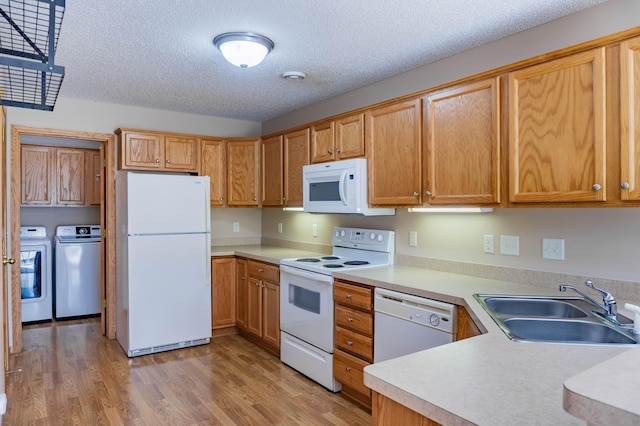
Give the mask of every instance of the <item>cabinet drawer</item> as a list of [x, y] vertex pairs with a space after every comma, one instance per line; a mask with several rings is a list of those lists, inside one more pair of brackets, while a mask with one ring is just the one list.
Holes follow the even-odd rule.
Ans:
[[337, 347], [364, 359], [370, 362], [373, 360], [373, 340], [371, 337], [365, 336], [354, 331], [348, 330], [340, 327], [336, 327], [335, 343]]
[[278, 266], [260, 262], [253, 261], [249, 261], [248, 264], [249, 275], [259, 278], [267, 280], [279, 284], [279, 270]]
[[371, 313], [355, 310], [344, 306], [336, 305], [335, 310], [335, 317], [336, 325], [353, 330], [368, 336], [373, 336], [373, 316]]
[[334, 298], [337, 303], [356, 307], [370, 311], [372, 308], [372, 289], [370, 288], [353, 285], [337, 281], [334, 284]]
[[369, 363], [339, 350], [335, 350], [334, 355], [334, 375], [335, 379], [344, 385], [349, 387], [365, 395], [370, 397], [370, 389], [363, 384], [363, 370]]

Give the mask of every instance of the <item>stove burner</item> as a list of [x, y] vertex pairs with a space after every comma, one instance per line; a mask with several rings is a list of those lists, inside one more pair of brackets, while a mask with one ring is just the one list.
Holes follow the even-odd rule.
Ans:
[[306, 262], [311, 263], [320, 262], [320, 260], [316, 258], [302, 258], [295, 261], [300, 262]]
[[324, 256], [320, 258], [323, 260], [337, 260], [340, 258], [336, 256]]
[[352, 261], [347, 261], [343, 264], [346, 265], [351, 266], [366, 265], [370, 263], [371, 262], [365, 261], [354, 260]]
[[340, 264], [327, 264], [323, 266], [326, 268], [341, 268], [345, 266], [341, 264]]

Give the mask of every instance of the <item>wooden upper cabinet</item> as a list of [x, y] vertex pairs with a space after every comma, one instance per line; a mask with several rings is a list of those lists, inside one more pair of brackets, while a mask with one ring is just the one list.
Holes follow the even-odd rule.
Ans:
[[605, 161], [605, 119], [606, 115], [605, 84], [605, 48], [598, 48], [509, 73], [509, 161], [510, 177], [509, 182], [510, 202], [565, 202], [602, 201], [606, 200]]
[[620, 183], [622, 200], [640, 200], [640, 36], [621, 43], [620, 49], [621, 115], [621, 178]]
[[340, 119], [326, 122], [313, 126], [311, 130], [311, 163], [317, 163], [350, 158], [361, 157], [365, 155], [364, 124], [364, 113], [356, 114]]
[[222, 139], [201, 139], [200, 176], [210, 176], [210, 205], [213, 207], [222, 207], [226, 206], [227, 193], [226, 150], [226, 142]]
[[261, 143], [262, 147], [262, 206], [283, 206], [283, 139], [281, 135], [263, 139]]
[[260, 139], [246, 139], [233, 139], [227, 141], [227, 165], [228, 169], [227, 178], [228, 206], [238, 206], [257, 207], [259, 203], [260, 167]]
[[56, 203], [59, 205], [85, 205], [85, 190], [86, 186], [85, 177], [85, 154], [83, 150], [56, 148], [55, 153], [56, 187]]
[[497, 77], [457, 87], [424, 97], [424, 139], [426, 143], [425, 170], [425, 204], [491, 204], [500, 202], [500, 79]]
[[21, 204], [26, 205], [35, 205], [50, 206], [54, 204], [55, 193], [52, 189], [53, 176], [52, 157], [52, 152], [53, 148], [40, 146], [21, 145]]
[[337, 159], [343, 159], [361, 157], [365, 155], [365, 136], [364, 114], [360, 113], [340, 119], [335, 121], [335, 150]]
[[284, 135], [284, 205], [290, 207], [297, 206], [301, 207], [303, 204], [303, 166], [308, 165], [310, 157], [310, 129], [304, 129], [302, 130], [290, 133]]
[[365, 115], [365, 136], [368, 161], [369, 205], [398, 207], [403, 206], [415, 206], [421, 204], [422, 169], [421, 142], [421, 99], [416, 99], [393, 104], [368, 111]]
[[198, 139], [192, 136], [175, 134], [170, 134], [122, 129], [117, 129], [116, 134], [120, 135], [120, 168], [134, 170], [149, 170], [166, 171], [197, 172]]
[[165, 168], [168, 169], [178, 171], [197, 171], [197, 139], [193, 137], [164, 136], [165, 162]]

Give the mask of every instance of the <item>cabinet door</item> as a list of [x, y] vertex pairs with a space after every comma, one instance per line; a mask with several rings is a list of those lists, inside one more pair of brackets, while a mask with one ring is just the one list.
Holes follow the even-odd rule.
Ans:
[[620, 47], [621, 73], [621, 182], [621, 200], [640, 200], [640, 36], [622, 43]]
[[283, 206], [283, 141], [281, 135], [262, 140], [262, 206]]
[[26, 205], [36, 205], [49, 206], [53, 205], [54, 192], [52, 188], [53, 175], [52, 170], [52, 149], [48, 147], [23, 145], [21, 149], [21, 204]]
[[228, 206], [258, 206], [258, 189], [260, 173], [260, 139], [234, 139], [227, 142], [228, 166], [228, 179], [227, 183], [228, 201]]
[[425, 173], [426, 177], [425, 192], [425, 202], [432, 204], [487, 204], [500, 202], [500, 133], [499, 78], [497, 77], [444, 91], [425, 97], [425, 114], [424, 119], [426, 147]]
[[164, 167], [169, 170], [197, 172], [197, 139], [192, 137], [164, 136], [165, 159], [165, 163]]
[[280, 297], [279, 292], [279, 285], [276, 284], [269, 281], [263, 281], [263, 299], [262, 320], [263, 340], [267, 343], [275, 347], [280, 347], [280, 322], [279, 301]]
[[247, 263], [247, 259], [236, 259], [236, 283], [237, 287], [236, 312], [236, 324], [240, 329], [247, 329], [248, 295], [248, 284]]
[[222, 258], [213, 258], [211, 262], [212, 274], [211, 273], [212, 287], [212, 328], [234, 325], [236, 321], [236, 263], [234, 257], [224, 257]]
[[226, 168], [226, 156], [225, 141], [221, 139], [203, 139], [201, 142], [201, 166], [200, 175], [210, 177], [210, 204], [214, 207], [222, 207], [226, 205], [226, 187], [227, 183]]
[[102, 159], [100, 151], [94, 150], [85, 151], [86, 177], [86, 197], [87, 205], [94, 206], [99, 206], [101, 203], [102, 190], [103, 174]]
[[82, 150], [75, 149], [55, 148], [56, 192], [56, 204], [61, 205], [85, 205], [85, 152]]
[[365, 155], [365, 147], [364, 114], [357, 114], [336, 121], [335, 126], [335, 145], [336, 159], [343, 159], [361, 157]]
[[290, 207], [303, 205], [303, 166], [309, 164], [310, 149], [309, 144], [309, 129], [302, 130], [284, 135], [284, 205]]
[[558, 202], [605, 201], [606, 196], [605, 167], [605, 48], [599, 48], [509, 73], [509, 132], [510, 202]]
[[246, 297], [247, 295], [247, 313], [246, 330], [259, 337], [262, 337], [263, 327], [262, 309], [263, 305], [262, 297], [263, 293], [262, 288], [263, 282], [260, 280], [249, 276]]
[[119, 146], [122, 150], [121, 157], [121, 165], [123, 169], [129, 168], [132, 169], [158, 169], [164, 167], [164, 147], [161, 136], [152, 134], [129, 132], [123, 132], [122, 137], [125, 142]]
[[365, 132], [367, 155], [369, 159], [368, 166], [369, 190], [369, 204], [380, 206], [412, 206], [421, 204], [421, 113], [420, 106], [420, 99], [393, 104], [366, 112], [366, 128]]
[[317, 163], [331, 161], [335, 159], [334, 136], [334, 121], [328, 122], [313, 126], [311, 130], [311, 163]]

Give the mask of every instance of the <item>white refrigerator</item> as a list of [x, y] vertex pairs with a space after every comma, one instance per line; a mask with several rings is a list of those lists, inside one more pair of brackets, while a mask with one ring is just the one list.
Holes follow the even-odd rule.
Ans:
[[209, 177], [181, 175], [119, 172], [116, 178], [116, 333], [117, 340], [129, 357], [209, 343], [211, 335], [211, 271]]

